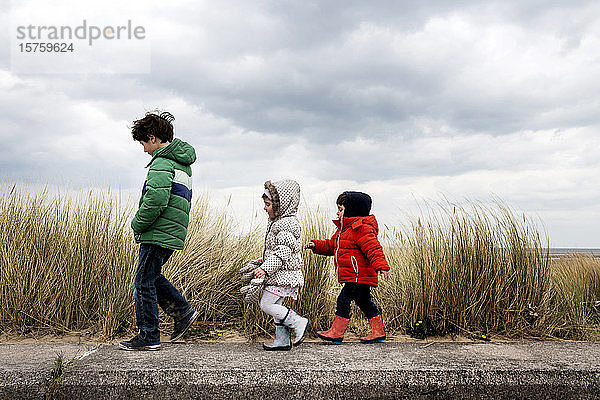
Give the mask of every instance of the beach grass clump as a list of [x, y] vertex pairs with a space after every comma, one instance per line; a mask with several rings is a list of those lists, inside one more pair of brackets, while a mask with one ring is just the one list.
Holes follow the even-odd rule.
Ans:
[[22, 333], [32, 330], [47, 330], [55, 332], [64, 332], [92, 328], [109, 337], [129, 327], [132, 313], [129, 289], [131, 284], [135, 259], [135, 248], [132, 235], [127, 228], [131, 214], [131, 208], [122, 208], [116, 199], [109, 194], [81, 193], [75, 197], [58, 194], [50, 195], [47, 190], [32, 192], [14, 187], [4, 189], [0, 195], [0, 321], [1, 329]]
[[389, 282], [383, 282], [377, 294], [388, 314], [388, 324], [395, 329], [420, 330], [428, 334], [457, 334], [478, 335], [490, 332], [511, 337], [533, 334], [545, 328], [537, 325], [533, 314], [547, 310], [548, 302], [547, 294], [551, 285], [550, 262], [546, 244], [533, 220], [518, 215], [507, 206], [500, 204], [489, 206], [475, 203], [465, 206], [440, 203], [429, 207], [427, 213], [414, 218], [409, 226], [396, 233], [396, 242], [387, 251], [393, 271]]
[[554, 260], [551, 266], [552, 278], [551, 307], [553, 312], [548, 315], [544, 322], [549, 328], [547, 333], [550, 337], [575, 338], [583, 340], [600, 340], [600, 259], [589, 255], [581, 254], [575, 254]]

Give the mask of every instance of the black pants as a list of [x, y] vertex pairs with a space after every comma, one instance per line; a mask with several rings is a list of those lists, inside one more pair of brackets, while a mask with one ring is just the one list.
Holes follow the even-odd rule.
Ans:
[[380, 314], [380, 312], [378, 308], [372, 300], [370, 291], [371, 286], [359, 283], [345, 283], [343, 288], [337, 299], [337, 304], [336, 315], [345, 318], [350, 318], [351, 302], [354, 301], [363, 312], [368, 319], [370, 319]]

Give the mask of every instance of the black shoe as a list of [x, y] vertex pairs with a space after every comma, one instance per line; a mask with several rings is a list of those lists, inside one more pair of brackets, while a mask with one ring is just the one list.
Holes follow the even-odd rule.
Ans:
[[160, 341], [154, 342], [149, 342], [141, 338], [140, 338], [139, 334], [132, 339], [127, 341], [123, 341], [119, 343], [119, 347], [124, 350], [131, 351], [155, 351], [160, 350], [161, 346]]
[[173, 332], [170, 338], [170, 341], [174, 341], [180, 339], [192, 325], [198, 317], [199, 313], [193, 310], [191, 310], [185, 317], [179, 320], [175, 320]]

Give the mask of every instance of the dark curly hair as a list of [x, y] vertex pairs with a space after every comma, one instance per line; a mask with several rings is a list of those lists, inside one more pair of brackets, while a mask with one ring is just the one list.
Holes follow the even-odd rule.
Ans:
[[133, 140], [146, 142], [149, 141], [149, 135], [153, 135], [162, 142], [171, 142], [174, 136], [172, 123], [175, 118], [170, 112], [151, 111], [146, 113], [144, 118], [134, 121], [132, 129], [131, 129]]

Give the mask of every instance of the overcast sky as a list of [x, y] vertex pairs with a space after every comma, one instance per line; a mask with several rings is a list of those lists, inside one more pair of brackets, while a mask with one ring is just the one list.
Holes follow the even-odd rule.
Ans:
[[[380, 225], [394, 226], [407, 221], [406, 213], [414, 213], [423, 199], [474, 199], [486, 202], [497, 196], [518, 210], [544, 221], [553, 247], [600, 247], [600, 3], [596, 1], [373, 1], [142, 1], [62, 2], [29, 0], [0, 3], [1, 45], [0, 54], [0, 176], [4, 181], [57, 182], [71, 188], [94, 186], [119, 188], [135, 197], [141, 189], [148, 157], [130, 136], [131, 121], [158, 107], [175, 114], [175, 135], [195, 146], [199, 160], [193, 165], [195, 193], [208, 190], [218, 204], [230, 198], [231, 213], [241, 218], [261, 210], [262, 183], [267, 179], [294, 178], [301, 183], [305, 200], [334, 214], [334, 200], [343, 189], [370, 192]], [[145, 28], [146, 36], [137, 49], [148, 54], [149, 64], [136, 73], [94, 73], [103, 43], [98, 42], [96, 54], [76, 53], [87, 74], [25, 73], [19, 70], [15, 24], [80, 24], [84, 18], [90, 25], [124, 24], [129, 20]], [[142, 62], [144, 57], [114, 48], [102, 58]], [[38, 53], [40, 69], [51, 64]]]

